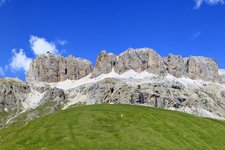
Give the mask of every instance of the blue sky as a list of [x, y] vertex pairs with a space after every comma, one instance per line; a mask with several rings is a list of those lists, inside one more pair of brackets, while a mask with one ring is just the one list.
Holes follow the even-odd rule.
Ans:
[[17, 77], [23, 80], [25, 79], [25, 73], [29, 65], [33, 58], [47, 50], [66, 56], [70, 54], [88, 59], [94, 63], [97, 56], [102, 49], [118, 54], [131, 47], [135, 48], [148, 47], [155, 49], [161, 56], [166, 56], [171, 53], [181, 55], [184, 57], [192, 55], [197, 55], [215, 58], [221, 68], [225, 68], [225, 5], [223, 0], [93, 0], [0, 0], [0, 60], [0, 76]]

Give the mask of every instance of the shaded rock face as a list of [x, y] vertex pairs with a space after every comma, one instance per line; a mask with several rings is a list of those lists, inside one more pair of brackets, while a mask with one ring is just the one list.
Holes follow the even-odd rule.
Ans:
[[59, 61], [59, 81], [63, 81], [67, 79], [73, 80], [77, 80], [86, 76], [91, 73], [92, 73], [93, 69], [93, 67], [92, 63], [84, 59], [79, 58], [75, 58], [75, 57], [71, 55], [61, 61], [60, 63]]
[[20, 111], [20, 110], [22, 106], [22, 102], [26, 97], [29, 92], [30, 92], [30, 88], [27, 84], [22, 82], [15, 79], [0, 79], [0, 112], [2, 112], [7, 111], [5, 112], [12, 111]]
[[50, 101], [53, 101], [59, 103], [63, 103], [66, 99], [67, 97], [63, 90], [55, 88], [51, 89], [45, 92], [44, 96], [43, 97], [40, 102], [40, 105], [44, 105], [42, 104], [46, 103]]
[[79, 87], [72, 89], [68, 90], [68, 101], [73, 101], [82, 102], [88, 104], [100, 104], [104, 103], [123, 104], [143, 104], [149, 106], [160, 108], [173, 108], [177, 109], [184, 108], [190, 109], [194, 114], [203, 115], [200, 109], [203, 109], [223, 117], [225, 117], [225, 92], [221, 86], [217, 84], [212, 83], [206, 84], [202, 86], [192, 85], [191, 84], [187, 86], [179, 82], [174, 81], [161, 78], [155, 78], [149, 79], [149, 84], [146, 79], [137, 80], [125, 79], [119, 79], [107, 78], [103, 80], [95, 83], [83, 85]]
[[[27, 95], [32, 95], [32, 91], [36, 91], [33, 89], [34, 85], [30, 87], [28, 87], [25, 91], [25, 83], [20, 82], [22, 83], [18, 83], [22, 86], [15, 86], [15, 95], [17, 95], [9, 98], [11, 98], [3, 110], [1, 110], [2, 108], [2, 104], [0, 107], [0, 129], [8, 126], [12, 124], [21, 123], [25, 123], [34, 119], [48, 115], [56, 112], [57, 111], [62, 110], [62, 108], [65, 104], [67, 101], [67, 96], [63, 90], [55, 88], [46, 89], [41, 97], [40, 101], [37, 103], [39, 104], [34, 107], [23, 107], [23, 106], [28, 104], [32, 105], [33, 101], [36, 101], [39, 97], [33, 96], [35, 97], [30, 97]], [[29, 99], [30, 99], [30, 103], [25, 102]], [[7, 111], [5, 111], [6, 109], [7, 107]]]
[[66, 58], [64, 58], [58, 55], [50, 54], [46, 54], [39, 56], [31, 63], [29, 71], [27, 74], [26, 80], [29, 82], [56, 82], [63, 81], [67, 79], [76, 80], [84, 77], [91, 73], [93, 69], [92, 63], [84, 59], [78, 58], [73, 57], [75, 56], [69, 56]]

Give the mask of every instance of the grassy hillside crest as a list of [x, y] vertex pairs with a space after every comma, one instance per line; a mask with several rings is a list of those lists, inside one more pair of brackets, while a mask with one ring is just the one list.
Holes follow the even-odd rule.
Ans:
[[32, 121], [23, 125], [14, 125], [0, 131], [0, 149], [3, 150], [26, 150], [24, 149], [31, 150], [47, 150], [86, 149], [92, 150], [129, 149], [133, 150], [144, 149], [169, 149], [173, 150], [180, 149], [199, 149], [225, 149], [225, 122], [216, 120], [198, 117], [178, 112], [141, 106], [125, 105], [109, 105], [105, 104], [103, 105], [81, 106], [72, 108], [44, 117]]

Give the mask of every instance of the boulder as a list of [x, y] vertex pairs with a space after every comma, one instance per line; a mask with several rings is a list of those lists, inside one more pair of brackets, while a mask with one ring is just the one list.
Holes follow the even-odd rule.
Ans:
[[62, 104], [63, 105], [66, 100], [67, 97], [63, 90], [55, 88], [51, 88], [53, 89], [48, 90], [45, 92], [43, 97], [40, 101], [40, 105], [44, 105], [46, 103], [51, 102], [55, 102], [59, 104]]

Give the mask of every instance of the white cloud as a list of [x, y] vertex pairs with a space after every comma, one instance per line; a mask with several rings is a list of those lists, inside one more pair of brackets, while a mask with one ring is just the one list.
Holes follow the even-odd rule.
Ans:
[[195, 4], [196, 3], [194, 8], [197, 9], [199, 9], [203, 3], [205, 3], [209, 5], [210, 5], [224, 4], [225, 3], [224, 0], [195, 0]]
[[48, 42], [46, 39], [35, 36], [31, 36], [30, 38], [30, 42], [29, 40], [31, 48], [35, 55], [39, 55], [44, 54], [48, 52], [55, 54], [59, 53], [58, 52], [58, 51], [55, 44], [53, 43], [55, 42]]
[[[55, 54], [60, 54], [60, 53], [56, 47], [57, 44], [63, 45], [67, 44], [67, 41], [64, 40], [52, 42], [48, 42], [45, 38], [41, 38], [37, 36], [30, 36], [30, 40], [29, 41], [32, 52], [37, 56], [42, 54], [46, 54], [48, 52]], [[17, 52], [16, 48], [12, 50], [12, 55], [10, 64], [5, 66], [5, 70], [7, 70], [9, 67], [13, 72], [18, 71], [24, 71], [25, 73], [28, 72], [30, 65], [32, 62], [33, 58], [30, 58], [28, 57], [23, 49], [21, 49]], [[4, 74], [4, 69], [1, 69], [1, 66], [0, 68], [0, 76]]]
[[5, 76], [5, 73], [2, 67], [0, 67], [0, 76]]
[[27, 57], [24, 51], [22, 50], [24, 49], [20, 49], [18, 53], [16, 50], [17, 49], [13, 49], [12, 51], [13, 55], [11, 61], [10, 65], [9, 63], [10, 68], [14, 71], [17, 71], [22, 70], [26, 72], [29, 70], [29, 67], [32, 61], [32, 59]]

